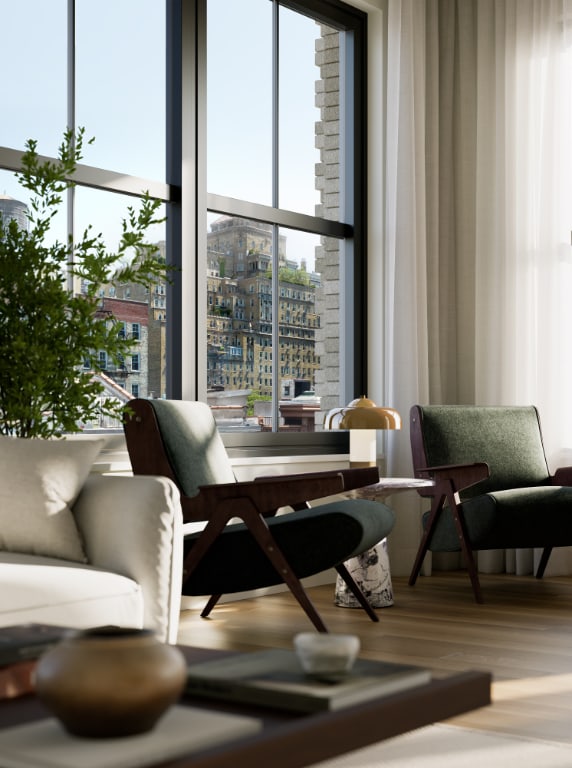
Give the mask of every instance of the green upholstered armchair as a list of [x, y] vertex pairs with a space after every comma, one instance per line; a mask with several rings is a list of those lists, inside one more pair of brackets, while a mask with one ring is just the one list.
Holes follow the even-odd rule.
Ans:
[[[203, 529], [186, 535], [182, 588], [184, 595], [211, 596], [201, 615], [207, 616], [222, 595], [286, 583], [318, 631], [328, 631], [299, 580], [335, 567], [373, 621], [377, 616], [344, 565], [345, 561], [373, 547], [390, 532], [394, 524], [394, 513], [384, 504], [367, 500], [344, 499], [309, 507], [307, 502], [378, 482], [378, 469], [367, 468], [258, 478], [248, 482], [237, 482], [209, 407], [203, 402], [133, 399], [127, 405], [123, 427], [134, 474], [166, 476], [174, 481], [180, 490], [184, 523], [206, 521]], [[282, 507], [292, 507], [292, 512], [276, 514]]]
[[432, 498], [431, 510], [423, 515], [423, 535], [409, 580], [411, 586], [415, 583], [427, 551], [442, 552], [462, 551], [477, 602], [484, 602], [472, 551], [511, 548], [543, 548], [536, 576], [542, 577], [553, 547], [572, 545], [572, 486], [572, 468], [561, 468], [551, 477], [546, 460], [538, 412], [535, 407], [451, 406], [415, 406], [410, 411], [410, 436], [415, 477], [434, 479], [434, 487], [418, 490], [420, 495]]

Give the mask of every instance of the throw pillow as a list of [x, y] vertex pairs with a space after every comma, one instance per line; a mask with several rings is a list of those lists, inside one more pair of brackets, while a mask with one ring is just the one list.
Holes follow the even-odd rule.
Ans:
[[48, 556], [82, 562], [87, 561], [80, 536], [71, 509], [89, 473], [94, 460], [104, 444], [104, 439], [76, 439], [72, 437], [60, 440], [30, 439], [0, 436], [0, 549], [9, 551]]

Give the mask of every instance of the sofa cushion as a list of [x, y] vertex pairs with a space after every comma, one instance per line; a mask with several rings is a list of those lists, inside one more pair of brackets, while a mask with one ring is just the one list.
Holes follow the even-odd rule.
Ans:
[[142, 628], [144, 615], [143, 598], [140, 586], [130, 578], [94, 567], [77, 563], [63, 562], [59, 559], [34, 556], [20, 553], [0, 552], [0, 583], [2, 587], [2, 599], [0, 603], [0, 626], [33, 622], [39, 622], [79, 628], [110, 624]]
[[94, 460], [104, 443], [103, 439], [75, 439], [71, 437], [61, 440], [30, 439], [0, 436], [0, 550], [41, 555], [82, 562], [87, 561], [71, 509], [89, 473]]

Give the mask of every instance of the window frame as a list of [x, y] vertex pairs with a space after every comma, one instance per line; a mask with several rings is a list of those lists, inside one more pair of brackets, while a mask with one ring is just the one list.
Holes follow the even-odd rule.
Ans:
[[[172, 167], [168, 162], [168, 173], [172, 172], [174, 181], [179, 173], [182, 193], [180, 230], [182, 266], [187, 278], [170, 286], [170, 307], [177, 307], [180, 314], [171, 326], [173, 349], [181, 350], [179, 375], [171, 378], [171, 397], [206, 400], [207, 359], [206, 344], [207, 304], [206, 275], [206, 211], [271, 223], [276, 228], [298, 229], [344, 240], [345, 254], [339, 266], [346, 294], [340, 312], [340, 325], [347, 333], [340, 357], [341, 401], [346, 402], [364, 393], [367, 379], [367, 274], [367, 122], [366, 118], [367, 72], [367, 14], [338, 0], [271, 0], [284, 7], [345, 31], [340, 65], [344, 69], [345, 99], [343, 146], [339, 148], [345, 159], [344, 187], [340, 192], [345, 204], [342, 223], [211, 193], [206, 189], [206, 44], [207, 0], [198, 0], [191, 4], [178, 1], [168, 6], [173, 13], [167, 27], [173, 54], [180, 57], [180, 123], [177, 110], [168, 109], [172, 127], [167, 132], [168, 138], [180, 140], [180, 150], [171, 154]], [[222, 434], [231, 455], [332, 453], [347, 452], [348, 433], [317, 432], [300, 435], [277, 432]], [[273, 373], [277, 393], [278, 368]], [[181, 47], [180, 52], [176, 49], [175, 40]], [[175, 34], [178, 21], [180, 35]]]
[[[209, 194], [206, 184], [206, 0], [165, 0], [166, 25], [165, 44], [166, 68], [166, 166], [164, 179], [143, 179], [114, 170], [79, 164], [73, 179], [76, 185], [140, 198], [142, 189], [167, 205], [166, 237], [168, 261], [179, 268], [167, 288], [167, 396], [176, 399], [206, 399], [206, 249], [206, 210], [274, 223], [278, 226], [345, 238], [350, 250], [346, 252], [344, 278], [347, 296], [339, 324], [349, 330], [343, 355], [341, 399], [345, 402], [364, 393], [367, 379], [367, 236], [367, 137], [366, 132], [367, 14], [339, 0], [280, 0], [281, 6], [345, 30], [344, 81], [353, 105], [353, 115], [346, 114], [346, 165], [354, 182], [342, 192], [349, 206], [342, 223]], [[348, 453], [348, 433], [339, 431], [308, 433], [245, 433], [222, 436], [232, 455], [290, 455]], [[68, 0], [68, 114], [61, 119], [72, 129], [75, 125], [74, 102], [75, 0]], [[20, 171], [23, 150], [0, 145], [0, 170]], [[68, 231], [73, 234], [74, 188], [68, 191]]]

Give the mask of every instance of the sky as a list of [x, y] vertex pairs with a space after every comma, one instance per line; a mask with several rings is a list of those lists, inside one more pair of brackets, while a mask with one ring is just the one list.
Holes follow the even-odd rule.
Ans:
[[[165, 29], [163, 4], [155, 0], [78, 0], [76, 10], [76, 125], [83, 126], [96, 142], [85, 150], [83, 163], [163, 182], [165, 172], [164, 143], [165, 62], [162, 41]], [[264, 0], [209, 0], [208, 115], [207, 191], [271, 205], [270, 173], [271, 163], [271, 3]], [[3, 77], [3, 119], [0, 123], [0, 145], [22, 150], [27, 139], [37, 139], [39, 153], [54, 156], [66, 125], [66, 0], [1, 0], [0, 48], [5, 62], [10, 62], [9, 75]], [[314, 168], [320, 157], [314, 145], [314, 125], [320, 115], [314, 103], [314, 82], [319, 75], [313, 59], [317, 24], [302, 16], [281, 8], [280, 89], [280, 206], [313, 215], [319, 198], [314, 188]], [[119, 224], [126, 205], [134, 202], [132, 198], [81, 189], [76, 198], [76, 224], [82, 230], [89, 222], [109, 240], [118, 238]], [[313, 252], [319, 238], [287, 231], [288, 257], [304, 256], [313, 269]], [[26, 199], [11, 173], [0, 170], [0, 193]], [[65, 216], [61, 214], [53, 231], [65, 232]], [[26, 29], [25, 46], [18, 30]], [[155, 233], [158, 240], [164, 237], [164, 229]]]

